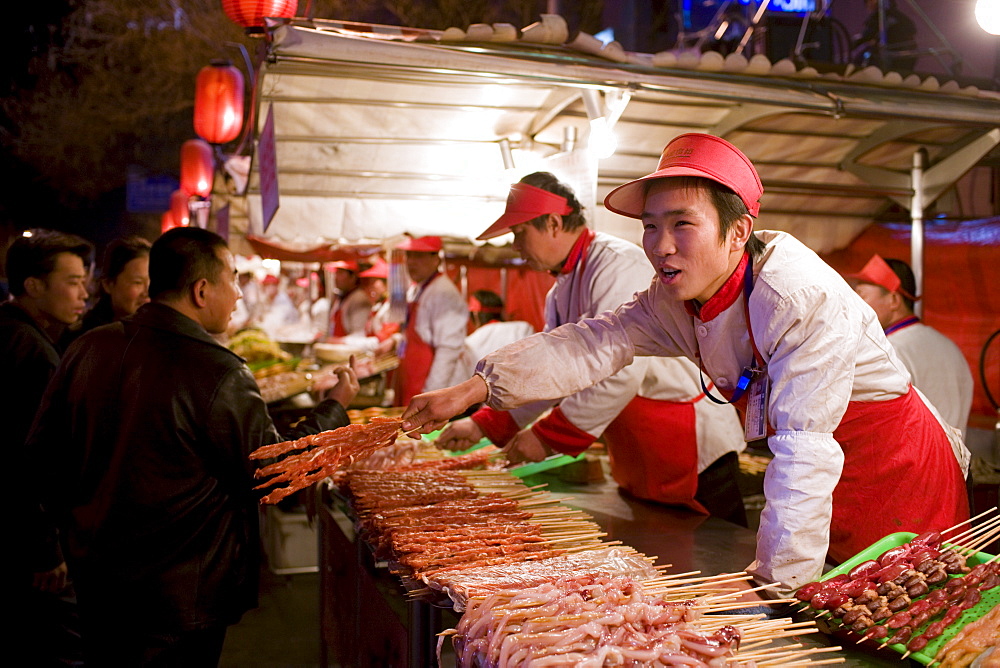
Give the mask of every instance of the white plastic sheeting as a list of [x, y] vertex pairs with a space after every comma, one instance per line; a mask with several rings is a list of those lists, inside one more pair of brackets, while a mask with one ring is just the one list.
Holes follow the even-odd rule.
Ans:
[[[673, 136], [689, 131], [710, 132], [734, 142], [755, 162], [766, 188], [758, 228], [787, 230], [821, 253], [844, 247], [890, 203], [910, 201], [908, 176], [914, 151], [926, 149], [935, 187], [925, 205], [987, 155], [1000, 141], [1000, 95], [933, 80], [867, 70], [843, 76], [797, 70], [788, 60], [773, 65], [761, 57], [721, 59], [718, 54], [623, 54], [615, 61], [566, 46], [495, 42], [441, 42], [439, 33], [389, 37], [316, 21], [276, 26], [266, 63], [259, 74], [259, 119], [273, 106], [276, 129], [280, 208], [266, 234], [284, 242], [379, 240], [405, 233], [474, 238], [502, 211], [509, 183], [538, 168], [557, 171], [571, 163], [571, 180], [582, 193], [596, 228], [638, 241], [640, 225], [604, 210], [600, 203], [611, 187], [654, 170], [661, 149]], [[623, 95], [630, 99], [614, 129], [618, 148], [612, 157], [598, 161], [586, 149], [591, 127], [581, 93], [586, 89], [599, 91], [605, 103]], [[259, 174], [255, 166], [251, 174], [243, 226], [260, 235]], [[506, 170], [500, 144], [506, 139], [516, 168]]]

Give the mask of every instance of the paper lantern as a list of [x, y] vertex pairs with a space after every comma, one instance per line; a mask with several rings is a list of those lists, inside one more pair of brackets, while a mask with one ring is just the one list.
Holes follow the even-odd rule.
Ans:
[[199, 139], [192, 139], [184, 142], [181, 151], [180, 186], [188, 195], [206, 198], [211, 194], [214, 174], [214, 161], [212, 148], [206, 141]]
[[247, 29], [247, 32], [263, 32], [264, 17], [290, 18], [296, 15], [298, 7], [297, 0], [222, 0], [222, 6], [225, 13], [231, 20]]
[[244, 79], [241, 72], [226, 60], [213, 60], [211, 64], [201, 69], [197, 75], [194, 108], [194, 129], [196, 134], [209, 143], [218, 144], [226, 143], [236, 138], [242, 129], [244, 108]]
[[175, 226], [188, 226], [190, 222], [190, 214], [189, 205], [190, 195], [182, 189], [178, 189], [173, 192], [171, 196], [171, 200], [170, 213]]

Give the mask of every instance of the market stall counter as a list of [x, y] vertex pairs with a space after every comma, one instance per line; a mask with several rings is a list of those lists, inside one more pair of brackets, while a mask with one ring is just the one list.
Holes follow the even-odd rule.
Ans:
[[[409, 597], [400, 579], [376, 559], [368, 545], [356, 537], [354, 522], [346, 502], [328, 487], [318, 489], [321, 590], [321, 641], [323, 665], [428, 667], [436, 665], [437, 633], [454, 626], [459, 617], [451, 609]], [[742, 571], [754, 558], [755, 532], [721, 520], [632, 498], [622, 493], [612, 481], [582, 484], [566, 483], [551, 471], [524, 478], [527, 486], [543, 484], [567, 506], [585, 511], [607, 534], [605, 541], [618, 541], [656, 559], [658, 565], [670, 564], [669, 573], [699, 571], [705, 575]], [[904, 666], [898, 655], [879, 655], [852, 647], [822, 657], [843, 657], [845, 666]], [[839, 644], [832, 638], [815, 633], [784, 640], [814, 648]]]

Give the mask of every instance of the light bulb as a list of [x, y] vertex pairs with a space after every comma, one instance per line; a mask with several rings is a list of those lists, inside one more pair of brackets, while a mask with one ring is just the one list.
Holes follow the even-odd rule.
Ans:
[[994, 35], [1000, 35], [1000, 0], [977, 0], [975, 10], [975, 14], [977, 21], [982, 29], [987, 32]]
[[613, 155], [617, 147], [617, 141], [612, 131], [608, 128], [608, 124], [604, 118], [596, 118], [590, 121], [591, 128], [588, 145], [589, 148], [598, 159], [604, 159]]

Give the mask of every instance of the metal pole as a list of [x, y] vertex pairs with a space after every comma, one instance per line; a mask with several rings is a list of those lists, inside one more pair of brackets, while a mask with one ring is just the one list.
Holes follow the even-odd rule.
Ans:
[[[913, 154], [911, 177], [911, 184], [913, 192], [911, 206], [911, 267], [914, 273], [916, 296], [922, 296], [923, 292], [922, 288], [924, 237], [923, 214], [923, 173], [927, 159], [926, 149], [920, 149]], [[922, 318], [923, 310], [923, 300], [914, 302], [914, 314]]]

